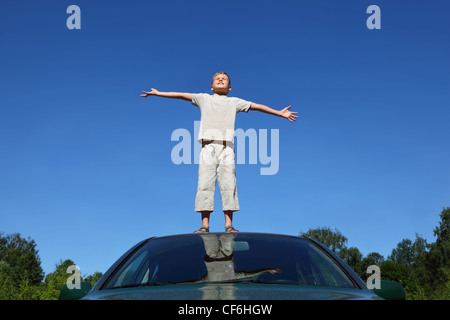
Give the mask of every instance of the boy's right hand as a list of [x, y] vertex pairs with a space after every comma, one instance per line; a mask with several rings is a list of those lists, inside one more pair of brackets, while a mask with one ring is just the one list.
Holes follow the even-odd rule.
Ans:
[[153, 88], [152, 87], [150, 92], [142, 91], [144, 93], [139, 96], [143, 97], [146, 97], [150, 95], [156, 95], [160, 92], [159, 91]]

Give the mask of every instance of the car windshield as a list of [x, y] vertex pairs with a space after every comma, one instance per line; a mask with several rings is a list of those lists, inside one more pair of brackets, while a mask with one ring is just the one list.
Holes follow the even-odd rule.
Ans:
[[285, 236], [250, 234], [235, 234], [231, 233], [219, 234], [209, 233], [201, 234], [156, 238], [149, 241], [122, 264], [112, 275], [104, 288], [108, 289], [141, 286], [198, 283], [250, 282], [338, 287], [354, 288], [354, 284], [338, 265], [321, 249], [307, 239]]

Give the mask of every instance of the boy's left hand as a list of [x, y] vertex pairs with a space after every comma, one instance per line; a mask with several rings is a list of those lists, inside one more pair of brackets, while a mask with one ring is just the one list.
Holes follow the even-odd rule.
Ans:
[[280, 111], [280, 116], [285, 118], [292, 122], [296, 121], [296, 118], [298, 118], [298, 116], [294, 114], [298, 114], [298, 112], [293, 112], [288, 110], [293, 106], [288, 106]]

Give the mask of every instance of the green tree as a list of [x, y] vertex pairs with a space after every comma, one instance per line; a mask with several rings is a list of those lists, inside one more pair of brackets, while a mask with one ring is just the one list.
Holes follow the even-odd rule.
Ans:
[[398, 243], [396, 248], [392, 250], [391, 256], [388, 256], [388, 260], [394, 261], [396, 263], [408, 266], [412, 266], [419, 256], [427, 251], [427, 243], [425, 239], [424, 239], [416, 233], [416, 238], [414, 242], [408, 239], [404, 239], [399, 243]]
[[300, 236], [308, 237], [318, 241], [323, 244], [334, 252], [338, 254], [341, 249], [346, 248], [347, 238], [340, 232], [336, 228], [334, 232], [331, 228], [327, 227], [319, 228], [319, 227], [314, 229], [310, 229], [306, 232], [300, 232]]
[[381, 278], [385, 280], [392, 280], [401, 283], [405, 290], [407, 299], [450, 299], [450, 207], [442, 209], [439, 225], [433, 230], [437, 240], [430, 244], [423, 238], [417, 234], [415, 240], [403, 239], [386, 259], [377, 253], [371, 253], [364, 257], [357, 247], [347, 248], [347, 238], [337, 230], [333, 231], [329, 227], [312, 229], [300, 234], [314, 239], [322, 243], [338, 255], [364, 280], [369, 276], [366, 272], [368, 266], [375, 265], [380, 266]]
[[358, 249], [354, 247], [347, 248], [347, 239], [339, 230], [335, 229], [334, 231], [329, 227], [318, 227], [314, 229], [310, 229], [306, 232], [302, 232], [298, 235], [311, 238], [318, 241], [326, 246], [335, 253], [349, 265], [361, 278], [365, 277], [365, 270], [362, 269], [361, 265], [362, 255]]
[[367, 278], [372, 274], [368, 274], [367, 271], [368, 267], [374, 265], [379, 267], [384, 260], [384, 257], [380, 254], [376, 252], [371, 252], [365, 257], [364, 257], [358, 265], [360, 269], [360, 270], [358, 274], [364, 281], [367, 281]]
[[410, 274], [410, 267], [404, 264], [400, 264], [395, 262], [391, 260], [387, 260], [380, 263], [381, 278], [384, 280], [388, 280], [395, 281], [401, 283], [404, 288], [407, 285]]
[[429, 247], [430, 249], [424, 261], [427, 269], [430, 273], [426, 275], [425, 282], [425, 290], [430, 297], [434, 299], [450, 299], [450, 207], [448, 207], [443, 209], [440, 215], [441, 220], [438, 226], [433, 230], [436, 237], [436, 242], [431, 244]]
[[32, 299], [37, 298], [37, 289], [44, 276], [40, 261], [34, 240], [22, 238], [19, 233], [5, 235], [0, 231], [0, 299], [6, 299], [10, 300], [17, 299]]
[[433, 231], [436, 238], [435, 246], [429, 250], [435, 250], [439, 256], [439, 260], [441, 267], [446, 267], [450, 266], [450, 207], [446, 207], [448, 208], [444, 208], [440, 215], [441, 220], [438, 227], [436, 227]]
[[58, 300], [61, 288], [66, 284], [67, 280], [71, 275], [67, 271], [68, 267], [76, 264], [72, 260], [68, 259], [64, 261], [60, 260], [55, 266], [55, 271], [48, 274], [45, 278], [44, 284], [42, 286], [40, 294], [40, 298], [44, 300]]
[[364, 259], [365, 263], [366, 261], [367, 266], [371, 265], [375, 265], [380, 266], [381, 263], [385, 260], [383, 256], [380, 254], [376, 252], [370, 252]]
[[86, 277], [85, 276], [85, 281], [89, 281], [92, 285], [93, 287], [100, 278], [103, 274], [100, 272], [95, 272], [95, 273]]
[[340, 258], [344, 260], [350, 268], [352, 268], [362, 279], [367, 278], [366, 275], [366, 271], [363, 267], [361, 262], [363, 257], [362, 253], [360, 252], [358, 248], [354, 247], [349, 247], [351, 248], [342, 248], [339, 253]]
[[424, 299], [426, 298], [423, 286], [423, 274], [428, 272], [423, 264], [428, 248], [427, 241], [416, 233], [416, 238], [414, 242], [409, 239], [404, 239], [398, 243], [396, 248], [393, 249], [386, 262], [381, 265], [381, 271], [383, 279], [396, 281], [401, 283], [404, 288], [408, 298], [417, 299]]

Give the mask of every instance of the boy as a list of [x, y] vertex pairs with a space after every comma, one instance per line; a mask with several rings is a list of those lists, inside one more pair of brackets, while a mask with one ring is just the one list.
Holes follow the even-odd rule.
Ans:
[[202, 220], [202, 227], [194, 232], [200, 232], [205, 233], [209, 232], [209, 216], [214, 209], [214, 192], [217, 178], [219, 183], [219, 188], [221, 193], [222, 207], [225, 218], [225, 232], [239, 232], [232, 226], [233, 212], [239, 211], [236, 183], [234, 145], [234, 133], [235, 117], [238, 112], [248, 112], [248, 110], [256, 110], [285, 118], [292, 122], [296, 120], [298, 112], [289, 111], [291, 105], [281, 110], [275, 110], [267, 106], [227, 96], [231, 88], [230, 77], [224, 72], [218, 72], [213, 77], [211, 87], [212, 95], [203, 93], [197, 94], [174, 92], [160, 92], [152, 88], [150, 92], [143, 91], [142, 98], [150, 95], [168, 98], [181, 99], [192, 102], [192, 104], [199, 107], [201, 112], [201, 120], [198, 140], [202, 145], [199, 159], [198, 186], [195, 202], [195, 211], [200, 212]]

